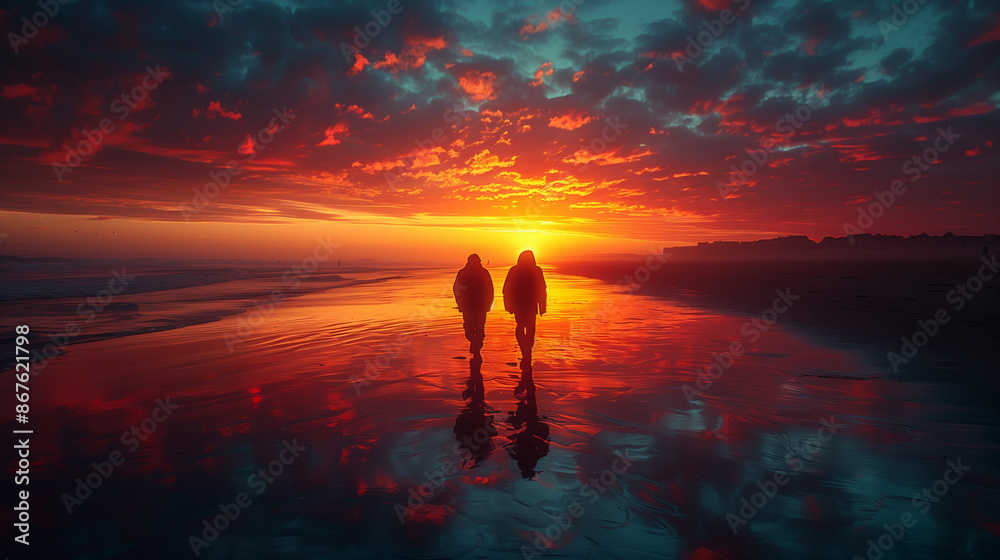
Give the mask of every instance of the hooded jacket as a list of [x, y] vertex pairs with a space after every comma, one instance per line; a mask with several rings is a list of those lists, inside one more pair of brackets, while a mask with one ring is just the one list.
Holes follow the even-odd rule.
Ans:
[[506, 311], [517, 314], [528, 314], [533, 315], [537, 313], [544, 314], [546, 310], [546, 286], [541, 268], [536, 265], [532, 251], [528, 250], [521, 253], [515, 266], [510, 269], [506, 277], [503, 289], [504, 306]]
[[491, 309], [494, 298], [494, 289], [492, 279], [488, 271], [482, 266], [480, 257], [476, 254], [471, 254], [468, 259], [466, 266], [460, 270], [456, 277], [453, 287], [453, 291], [459, 311], [463, 313], [485, 313]]

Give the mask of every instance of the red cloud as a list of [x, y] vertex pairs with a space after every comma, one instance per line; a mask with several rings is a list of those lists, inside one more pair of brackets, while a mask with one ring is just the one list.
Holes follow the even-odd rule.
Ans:
[[338, 110], [338, 115], [344, 115], [348, 113], [352, 113], [357, 115], [363, 119], [374, 119], [373, 115], [360, 107], [354, 104], [347, 106], [338, 103], [334, 105]]
[[208, 108], [204, 110], [194, 109], [192, 117], [204, 115], [211, 119], [219, 117], [227, 118], [236, 121], [242, 120], [242, 115], [234, 111], [226, 111], [221, 106], [221, 102], [217, 101], [209, 102]]
[[22, 83], [21, 84], [5, 86], [0, 94], [3, 97], [9, 99], [20, 97], [28, 97], [33, 96], [38, 92], [38, 88]]
[[501, 161], [499, 157], [491, 153], [489, 149], [486, 149], [469, 159], [465, 162], [467, 171], [474, 175], [480, 175], [489, 172], [496, 168], [503, 168], [515, 165], [516, 155], [509, 160]]
[[987, 113], [995, 110], [995, 107], [987, 103], [977, 103], [975, 104], [961, 108], [948, 110], [946, 114], [951, 117], [962, 116], [972, 116]]
[[586, 114], [579, 115], [571, 111], [566, 114], [551, 118], [547, 126], [573, 131], [596, 119], [597, 118]]
[[851, 163], [863, 161], [875, 161], [888, 158], [889, 156], [880, 154], [870, 150], [858, 149], [857, 151], [849, 152], [842, 151], [845, 156], [838, 160], [845, 163]]
[[370, 65], [370, 61], [359, 53], [355, 53], [356, 59], [354, 64], [347, 73], [349, 75], [355, 75], [361, 72], [366, 65]]
[[546, 18], [535, 24], [530, 23], [536, 16], [527, 19], [525, 24], [520, 31], [519, 34], [522, 38], [539, 33], [546, 30], [552, 25], [563, 19], [570, 21], [575, 21], [574, 15], [564, 13], [560, 8], [556, 8], [547, 14]]
[[871, 108], [869, 111], [857, 118], [845, 117], [841, 120], [845, 126], [855, 128], [853, 127], [879, 125], [883, 124], [882, 114], [877, 108]]
[[543, 76], [551, 76], [554, 72], [553, 66], [551, 61], [543, 64], [539, 66], [535, 73], [535, 80], [531, 82], [531, 86], [539, 86], [543, 84]]
[[385, 68], [394, 73], [422, 66], [426, 60], [426, 52], [445, 49], [448, 45], [443, 36], [432, 38], [410, 37], [402, 52], [398, 55], [389, 50], [386, 54], [385, 59], [374, 64], [372, 68]]
[[967, 48], [983, 43], [994, 42], [1000, 40], [1000, 17], [998, 17], [992, 29], [980, 35], [972, 40], [967, 46]]
[[548, 24], [544, 21], [543, 21], [535, 26], [529, 23], [526, 23], [519, 33], [523, 37], [528, 35], [532, 35], [543, 31], [548, 28]]
[[257, 150], [257, 144], [255, 140], [251, 137], [248, 133], [244, 142], [239, 145], [238, 152], [241, 154], [249, 155], [255, 153]]
[[349, 129], [346, 122], [341, 122], [325, 130], [325, 138], [316, 146], [334, 146], [340, 144], [342, 140], [335, 137], [335, 135], [342, 135], [346, 136]]
[[810, 55], [816, 55], [815, 48], [818, 43], [819, 43], [820, 39], [816, 38], [811, 38], [804, 41], [800, 44], [799, 48], [805, 52]]
[[464, 92], [470, 96], [473, 101], [482, 101], [495, 99], [497, 95], [494, 88], [494, 83], [497, 77], [494, 73], [472, 70], [459, 77], [459, 85]]
[[449, 153], [440, 146], [433, 146], [435, 147], [419, 149], [400, 157], [392, 159], [380, 161], [375, 161], [365, 164], [358, 161], [354, 162], [351, 167], [356, 168], [360, 168], [360, 171], [367, 173], [374, 173], [382, 171], [392, 170], [401, 166], [405, 167], [409, 170], [418, 169], [441, 164], [441, 156], [445, 156]]
[[721, 10], [725, 8], [730, 4], [730, 0], [695, 0], [696, 4], [705, 9], [715, 11]]

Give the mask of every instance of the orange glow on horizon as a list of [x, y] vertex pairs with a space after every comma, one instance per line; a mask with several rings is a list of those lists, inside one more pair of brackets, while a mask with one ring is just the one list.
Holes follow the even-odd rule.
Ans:
[[539, 218], [522, 218], [504, 221], [473, 217], [449, 221], [420, 218], [425, 225], [406, 224], [406, 219], [382, 224], [359, 215], [357, 222], [292, 220], [275, 223], [175, 222], [156, 222], [105, 217], [36, 214], [0, 213], [0, 217], [12, 233], [2, 241], [2, 254], [26, 254], [73, 258], [111, 259], [157, 257], [179, 259], [214, 259], [274, 262], [292, 262], [310, 255], [321, 238], [339, 244], [335, 257], [343, 261], [371, 259], [382, 262], [462, 262], [473, 251], [494, 265], [513, 264], [522, 250], [531, 249], [541, 266], [571, 256], [598, 252], [644, 251], [649, 242], [644, 240], [624, 240], [559, 229], [560, 223]]

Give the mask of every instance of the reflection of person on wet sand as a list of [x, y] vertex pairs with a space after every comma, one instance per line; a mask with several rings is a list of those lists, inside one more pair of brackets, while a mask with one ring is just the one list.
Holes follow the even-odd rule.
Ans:
[[520, 254], [517, 264], [509, 270], [503, 287], [504, 309], [515, 316], [516, 326], [515, 334], [522, 354], [522, 368], [531, 363], [531, 353], [534, 341], [536, 320], [536, 313], [542, 315], [546, 312], [546, 286], [541, 268], [536, 265], [532, 251], [526, 250]]
[[546, 456], [549, 450], [549, 426], [540, 420], [538, 415], [535, 388], [530, 365], [522, 369], [521, 381], [515, 389], [515, 396], [518, 400], [515, 411], [509, 416], [508, 421], [515, 431], [507, 438], [511, 441], [507, 446], [508, 454], [516, 461], [523, 479], [532, 479], [538, 472], [534, 470], [539, 460]]
[[457, 417], [454, 431], [458, 448], [462, 450], [464, 455], [469, 454], [468, 462], [463, 459], [463, 467], [473, 468], [487, 458], [494, 449], [492, 437], [497, 435], [497, 431], [493, 424], [493, 414], [487, 414], [488, 408], [485, 401], [485, 394], [481, 369], [482, 360], [474, 357], [470, 362], [470, 375], [467, 383], [467, 387], [462, 396], [467, 401], [465, 406]]
[[474, 253], [468, 257], [467, 264], [457, 275], [453, 286], [453, 290], [459, 310], [463, 315], [463, 324], [466, 338], [470, 341], [470, 351], [474, 356], [478, 356], [483, 345], [486, 314], [492, 306], [494, 295], [492, 279], [488, 271], [482, 266], [480, 257]]

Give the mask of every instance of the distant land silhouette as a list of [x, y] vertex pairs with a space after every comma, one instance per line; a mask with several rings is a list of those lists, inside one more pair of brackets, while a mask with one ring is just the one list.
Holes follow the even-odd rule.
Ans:
[[939, 260], [960, 259], [982, 255], [984, 246], [992, 254], [1000, 244], [1000, 235], [990, 234], [979, 236], [958, 236], [949, 232], [940, 236], [933, 236], [923, 233], [906, 237], [897, 235], [868, 234], [840, 237], [827, 236], [817, 243], [802, 234], [751, 241], [724, 241], [702, 242], [694, 246], [670, 247], [663, 250], [664, 254], [669, 254], [672, 260], [754, 260], [771, 259], [790, 260], [893, 259], [922, 260], [926, 259]]
[[[817, 243], [804, 235], [793, 235], [749, 241], [719, 241], [700, 242], [696, 245], [666, 247], [661, 250], [672, 261], [758, 261], [767, 260], [810, 261], [814, 260], [859, 261], [877, 260], [944, 261], [982, 256], [984, 247], [992, 254], [1000, 247], [1000, 234], [958, 235], [949, 232], [939, 236], [923, 233], [910, 236], [871, 234], [837, 237], [827, 236]], [[136, 258], [92, 258], [15, 255], [0, 255], [0, 272], [10, 272], [34, 270], [42, 272], [81, 270], [89, 268], [113, 268], [122, 266], [179, 268], [195, 266], [220, 267], [274, 266], [275, 262], [231, 259], [165, 258], [148, 257]], [[573, 263], [586, 262], [627, 262], [646, 259], [650, 254], [615, 253], [552, 255], [549, 262]], [[343, 260], [343, 266], [356, 268], [355, 272], [389, 265], [417, 267], [441, 266], [444, 261], [428, 260], [385, 260], [364, 258]], [[322, 263], [320, 269], [338, 269], [334, 263]]]

